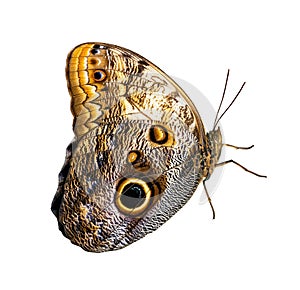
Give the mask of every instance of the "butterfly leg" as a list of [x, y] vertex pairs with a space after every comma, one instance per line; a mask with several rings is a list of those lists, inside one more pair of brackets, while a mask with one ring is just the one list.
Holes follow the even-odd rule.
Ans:
[[216, 164], [216, 168], [217, 167], [223, 166], [229, 163], [233, 163], [241, 168], [246, 171], [259, 177], [263, 177], [265, 178], [268, 176], [262, 175], [261, 175], [250, 170], [246, 168], [237, 162], [231, 159], [232, 160], [229, 160]]
[[233, 147], [231, 148], [239, 149], [248, 150], [254, 147], [254, 145], [248, 146], [250, 147], [245, 147], [237, 146], [229, 144], [222, 144], [222, 146]]
[[212, 202], [207, 189], [206, 186], [205, 181], [206, 183], [206, 178], [203, 182], [204, 189], [207, 197], [207, 199], [211, 207], [213, 214], [213, 219], [215, 219], [215, 212], [214, 208], [212, 204]]

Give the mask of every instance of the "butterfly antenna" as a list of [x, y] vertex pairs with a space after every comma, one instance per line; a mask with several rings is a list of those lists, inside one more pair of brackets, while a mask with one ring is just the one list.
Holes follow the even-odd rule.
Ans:
[[[226, 109], [221, 115], [215, 122], [214, 125], [213, 129], [214, 131], [216, 127], [219, 122], [224, 115], [229, 109], [235, 101], [240, 94], [242, 90], [246, 83], [247, 82], [244, 82], [236, 95], [232, 101]], [[226, 78], [226, 82], [225, 89], [227, 84], [227, 80]], [[221, 102], [222, 104], [223, 99], [223, 97]], [[228, 77], [228, 74], [227, 75]]]
[[228, 68], [226, 79], [224, 88], [220, 104], [219, 105], [217, 113], [214, 121], [214, 125], [213, 128], [215, 128], [218, 116], [223, 102], [225, 95], [227, 87], [229, 76], [230, 71]]

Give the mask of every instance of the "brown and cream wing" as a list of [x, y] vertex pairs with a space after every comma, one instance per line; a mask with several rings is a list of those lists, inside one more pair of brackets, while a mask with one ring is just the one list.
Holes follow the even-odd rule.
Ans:
[[128, 119], [148, 119], [166, 122], [174, 120], [182, 122], [186, 125], [188, 130], [195, 134], [201, 144], [204, 133], [203, 125], [196, 109], [184, 91], [167, 75], [152, 63], [141, 56], [127, 49], [114, 45], [102, 43], [86, 43], [78, 46], [70, 52], [67, 61], [66, 73], [71, 100], [71, 108], [74, 118], [73, 126], [76, 137], [80, 138], [101, 123], [124, 117]]

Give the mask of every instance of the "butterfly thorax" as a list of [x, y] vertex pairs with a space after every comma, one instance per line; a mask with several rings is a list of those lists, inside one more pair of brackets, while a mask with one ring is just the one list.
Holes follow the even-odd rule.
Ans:
[[210, 131], [206, 134], [206, 144], [204, 149], [205, 151], [204, 156], [204, 163], [203, 174], [205, 179], [209, 179], [213, 172], [219, 159], [221, 153], [222, 147], [222, 136], [220, 128], [218, 128], [218, 129]]

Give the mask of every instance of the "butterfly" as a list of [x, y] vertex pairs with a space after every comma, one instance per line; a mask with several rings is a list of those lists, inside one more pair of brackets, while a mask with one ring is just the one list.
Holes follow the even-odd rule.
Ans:
[[[232, 160], [218, 163], [222, 148], [222, 135], [218, 124], [223, 115], [238, 96], [244, 85], [224, 113], [218, 118], [228, 81], [229, 71], [227, 75], [225, 88], [213, 129], [207, 133], [195, 106], [184, 91], [166, 74], [155, 65], [143, 57], [127, 49], [114, 45], [102, 43], [84, 43], [74, 48], [67, 57], [66, 75], [71, 101], [71, 111], [74, 117], [73, 122], [74, 139], [67, 148], [65, 162], [59, 176], [59, 185], [51, 206], [52, 211], [57, 218], [60, 231], [72, 242], [87, 251], [100, 252], [120, 249], [142, 238], [155, 230], [172, 217], [179, 209], [183, 207], [195, 191], [202, 180], [214, 217], [215, 212], [205, 185], [215, 168], [231, 162], [235, 163], [247, 171], [258, 175]], [[237, 148], [250, 149], [236, 146], [225, 144]]]

